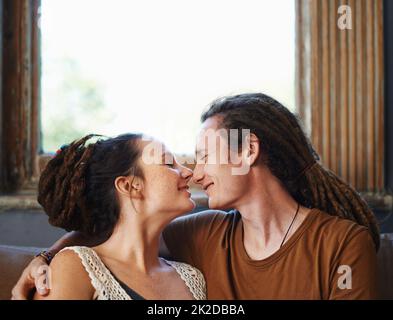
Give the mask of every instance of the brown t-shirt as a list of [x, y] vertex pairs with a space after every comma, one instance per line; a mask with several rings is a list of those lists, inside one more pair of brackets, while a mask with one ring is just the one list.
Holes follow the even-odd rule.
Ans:
[[378, 299], [376, 285], [376, 253], [374, 244], [367, 229], [349, 220], [331, 216], [314, 208], [309, 213], [301, 225], [281, 248], [266, 259], [255, 261], [248, 256], [243, 244], [243, 231], [241, 215], [236, 210], [229, 213], [212, 210], [186, 216], [176, 219], [164, 230], [163, 237], [173, 259], [191, 264], [202, 271], [206, 279], [208, 299]]

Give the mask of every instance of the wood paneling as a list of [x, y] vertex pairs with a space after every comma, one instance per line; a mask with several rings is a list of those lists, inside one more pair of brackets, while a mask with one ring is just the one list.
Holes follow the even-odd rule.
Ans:
[[[382, 192], [384, 188], [384, 103], [383, 46], [383, 0], [296, 0], [296, 30], [303, 33], [296, 36], [296, 58], [297, 106], [300, 114], [323, 163], [360, 191], [369, 192]], [[342, 4], [351, 8], [352, 29], [339, 29], [338, 24], [339, 14], [338, 9]]]
[[[1, 169], [3, 166], [2, 146], [3, 144], [3, 132], [2, 127], [3, 119], [2, 121], [3, 116], [3, 112], [2, 101], [1, 96], [2, 98], [2, 81], [3, 75], [2, 77], [3, 71], [2, 65], [3, 47], [3, 41], [0, 41], [0, 191], [3, 184], [4, 178], [3, 170]], [[3, 21], [3, 0], [0, 0], [0, 21]], [[3, 23], [0, 23], [0, 39], [3, 39]]]
[[2, 162], [1, 164], [2, 178], [0, 190], [4, 192], [14, 192], [21, 188], [28, 183], [37, 171], [38, 134], [39, 128], [38, 118], [39, 76], [39, 65], [39, 48], [37, 41], [39, 31], [37, 25], [39, 1], [33, 0], [3, 0], [3, 27], [2, 42], [3, 46], [2, 59], [2, 109], [1, 126], [2, 130], [1, 151]]

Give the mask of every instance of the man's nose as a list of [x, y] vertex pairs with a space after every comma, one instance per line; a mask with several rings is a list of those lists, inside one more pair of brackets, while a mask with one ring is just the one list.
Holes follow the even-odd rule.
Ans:
[[191, 169], [184, 166], [182, 166], [181, 175], [183, 178], [187, 180], [187, 183], [193, 176], [193, 171]]
[[194, 169], [193, 178], [193, 182], [197, 184], [202, 184], [202, 181], [204, 177], [203, 166], [200, 164], [196, 164]]

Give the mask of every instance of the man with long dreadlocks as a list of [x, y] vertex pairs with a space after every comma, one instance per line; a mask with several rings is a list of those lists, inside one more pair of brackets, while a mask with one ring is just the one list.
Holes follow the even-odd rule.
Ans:
[[[197, 145], [197, 162], [194, 173], [194, 181], [202, 186], [208, 196], [210, 210], [182, 217], [171, 223], [163, 232], [163, 243], [172, 258], [191, 264], [203, 272], [206, 280], [208, 299], [377, 299], [376, 278], [376, 254], [379, 244], [379, 232], [375, 218], [366, 203], [353, 188], [319, 163], [319, 159], [294, 115], [277, 101], [263, 94], [243, 94], [216, 100], [202, 116], [202, 128]], [[39, 266], [45, 264], [44, 259], [36, 258], [25, 271], [13, 291], [14, 298], [25, 298], [34, 284], [32, 279]], [[65, 246], [86, 243], [82, 235], [74, 232], [61, 239], [50, 249], [53, 254]], [[239, 143], [231, 144], [222, 132], [230, 132], [234, 129], [249, 131], [245, 136], [238, 131]], [[220, 132], [214, 142], [206, 145], [207, 132]], [[239, 165], [247, 164], [248, 168], [243, 174], [234, 174], [234, 169], [239, 169]], [[217, 158], [228, 150], [230, 156], [228, 162]], [[227, 213], [219, 210], [233, 209]]]

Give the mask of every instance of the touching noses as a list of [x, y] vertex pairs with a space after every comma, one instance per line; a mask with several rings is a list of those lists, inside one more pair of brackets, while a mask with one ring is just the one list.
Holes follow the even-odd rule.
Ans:
[[193, 176], [193, 182], [197, 184], [202, 184], [202, 181], [204, 177], [203, 169], [201, 165], [197, 164], [196, 165], [194, 169]]
[[188, 184], [189, 180], [193, 177], [193, 171], [190, 169], [184, 166], [182, 166], [181, 173], [182, 178], [184, 178], [187, 182]]

